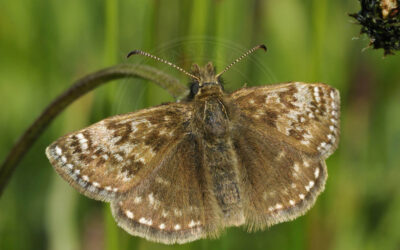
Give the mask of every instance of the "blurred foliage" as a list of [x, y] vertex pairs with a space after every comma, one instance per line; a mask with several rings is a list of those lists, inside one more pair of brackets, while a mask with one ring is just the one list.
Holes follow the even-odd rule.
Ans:
[[348, 14], [359, 11], [359, 1], [295, 0], [195, 0], [191, 1], [175, 0], [120, 0], [88, 1], [2, 0], [0, 4], [0, 97], [2, 104], [0, 111], [0, 160], [4, 159], [14, 142], [48, 103], [64, 90], [76, 79], [86, 74], [118, 62], [128, 62], [152, 65], [185, 81], [185, 76], [165, 65], [140, 57], [125, 59], [125, 55], [132, 49], [141, 49], [174, 62], [186, 69], [193, 63], [212, 61], [221, 69], [246, 50], [259, 43], [267, 43], [269, 50], [267, 54], [255, 53], [225, 74], [226, 89], [233, 90], [245, 85], [261, 85], [288, 81], [325, 82], [339, 89], [342, 97], [342, 135], [339, 149], [327, 161], [329, 176], [325, 191], [306, 215], [292, 222], [283, 223], [261, 232], [247, 233], [241, 228], [228, 229], [219, 239], [201, 240], [185, 245], [169, 246], [153, 243], [131, 236], [116, 226], [107, 204], [88, 199], [74, 190], [56, 174], [44, 154], [45, 147], [61, 135], [84, 127], [108, 116], [134, 110], [172, 100], [166, 92], [152, 83], [136, 80], [122, 80], [100, 88], [71, 105], [52, 125], [22, 161], [0, 200], [0, 249], [275, 249], [400, 249], [400, 57], [394, 56], [383, 59], [381, 51], [367, 50], [361, 53], [366, 40], [352, 40], [360, 28], [349, 19]]

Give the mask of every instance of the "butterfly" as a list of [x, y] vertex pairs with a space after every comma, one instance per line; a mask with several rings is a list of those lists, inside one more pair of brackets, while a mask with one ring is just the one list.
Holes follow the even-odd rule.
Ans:
[[134, 51], [128, 55], [141, 54], [169, 64], [191, 77], [190, 92], [186, 99], [104, 119], [84, 129], [65, 135], [46, 148], [46, 154], [57, 173], [81, 193], [91, 198], [111, 203], [112, 213], [118, 225], [131, 234], [167, 244], [184, 243], [207, 237], [217, 237], [227, 227], [245, 225], [250, 231], [257, 230], [282, 222], [295, 219], [309, 210], [324, 187], [327, 176], [325, 159], [333, 153], [338, 146], [340, 131], [340, 98], [338, 90], [325, 84], [294, 82], [240, 89], [230, 93], [224, 92], [220, 76], [244, 57], [260, 48], [266, 50], [265, 45], [259, 45], [248, 51], [217, 75], [211, 62], [201, 68], [195, 64], [190, 73], [162, 59], [141, 51]]

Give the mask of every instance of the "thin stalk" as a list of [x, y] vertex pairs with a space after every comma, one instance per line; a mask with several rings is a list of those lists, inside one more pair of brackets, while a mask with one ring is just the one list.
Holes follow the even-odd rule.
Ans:
[[54, 118], [58, 115], [68, 106], [77, 99], [92, 90], [107, 82], [118, 79], [132, 77], [145, 79], [154, 82], [166, 90], [176, 99], [183, 97], [187, 91], [186, 87], [176, 79], [160, 71], [149, 66], [137, 65], [121, 64], [101, 70], [86, 76], [78, 80], [68, 89], [53, 101], [32, 124], [19, 139], [13, 147], [3, 163], [0, 167], [0, 197], [18, 164], [33, 144], [48, 126]]

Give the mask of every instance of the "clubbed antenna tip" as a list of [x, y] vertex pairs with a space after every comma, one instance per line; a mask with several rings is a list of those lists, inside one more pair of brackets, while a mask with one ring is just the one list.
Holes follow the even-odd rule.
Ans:
[[138, 50], [134, 50], [130, 52], [129, 52], [127, 56], [127, 58], [128, 58], [133, 55], [139, 54], [141, 52]]
[[266, 45], [262, 44], [258, 46], [260, 47], [259, 48], [263, 49], [266, 53], [267, 49]]

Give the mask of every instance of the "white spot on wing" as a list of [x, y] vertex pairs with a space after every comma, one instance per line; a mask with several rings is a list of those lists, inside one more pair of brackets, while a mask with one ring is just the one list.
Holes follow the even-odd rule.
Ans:
[[284, 151], [280, 151], [278, 155], [277, 156], [278, 159], [280, 159], [284, 157], [285, 157], [286, 153]]
[[115, 144], [119, 141], [121, 140], [122, 136], [115, 136], [117, 137], [112, 137], [111, 140], [111, 144]]
[[139, 219], [139, 223], [144, 224], [150, 226], [152, 225], [152, 220], [150, 219], [147, 220], [146, 218], [142, 217]]
[[150, 193], [148, 196], [149, 201], [150, 205], [153, 205], [154, 203], [154, 198], [153, 193]]
[[79, 140], [80, 145], [81, 144], [83, 144], [89, 141], [85, 138], [83, 138]]
[[137, 196], [136, 198], [135, 196], [134, 203], [136, 204], [140, 204], [142, 200], [141, 196]]
[[89, 144], [85, 143], [81, 145], [82, 150], [84, 150], [88, 149], [88, 145]]
[[189, 228], [193, 228], [196, 224], [192, 219], [189, 224], [188, 223]]
[[61, 156], [62, 154], [62, 149], [60, 147], [56, 146], [55, 148], [56, 154]]
[[66, 167], [70, 169], [73, 169], [73, 165], [71, 164], [66, 164]]
[[295, 163], [293, 168], [295, 168], [293, 169], [297, 172], [299, 172], [299, 165], [296, 163]]
[[67, 162], [67, 158], [64, 156], [62, 156], [61, 159], [62, 162], [65, 163]]
[[315, 170], [314, 174], [315, 178], [318, 178], [320, 170], [317, 166], [317, 168]]
[[149, 128], [150, 123], [146, 120], [145, 119], [141, 120], [133, 121], [131, 124], [132, 129], [132, 133], [133, 133], [137, 132], [138, 128], [137, 125], [141, 124], [146, 123]]
[[134, 218], [134, 214], [130, 211], [128, 210], [127, 209], [125, 213], [128, 218], [133, 219]]
[[304, 145], [309, 145], [310, 143], [310, 141], [304, 140], [299, 141]]
[[182, 216], [182, 211], [178, 209], [174, 209], [174, 212], [175, 216], [179, 217]]
[[123, 157], [119, 154], [117, 153], [113, 155], [116, 160], [120, 162], [124, 161], [123, 160]]

